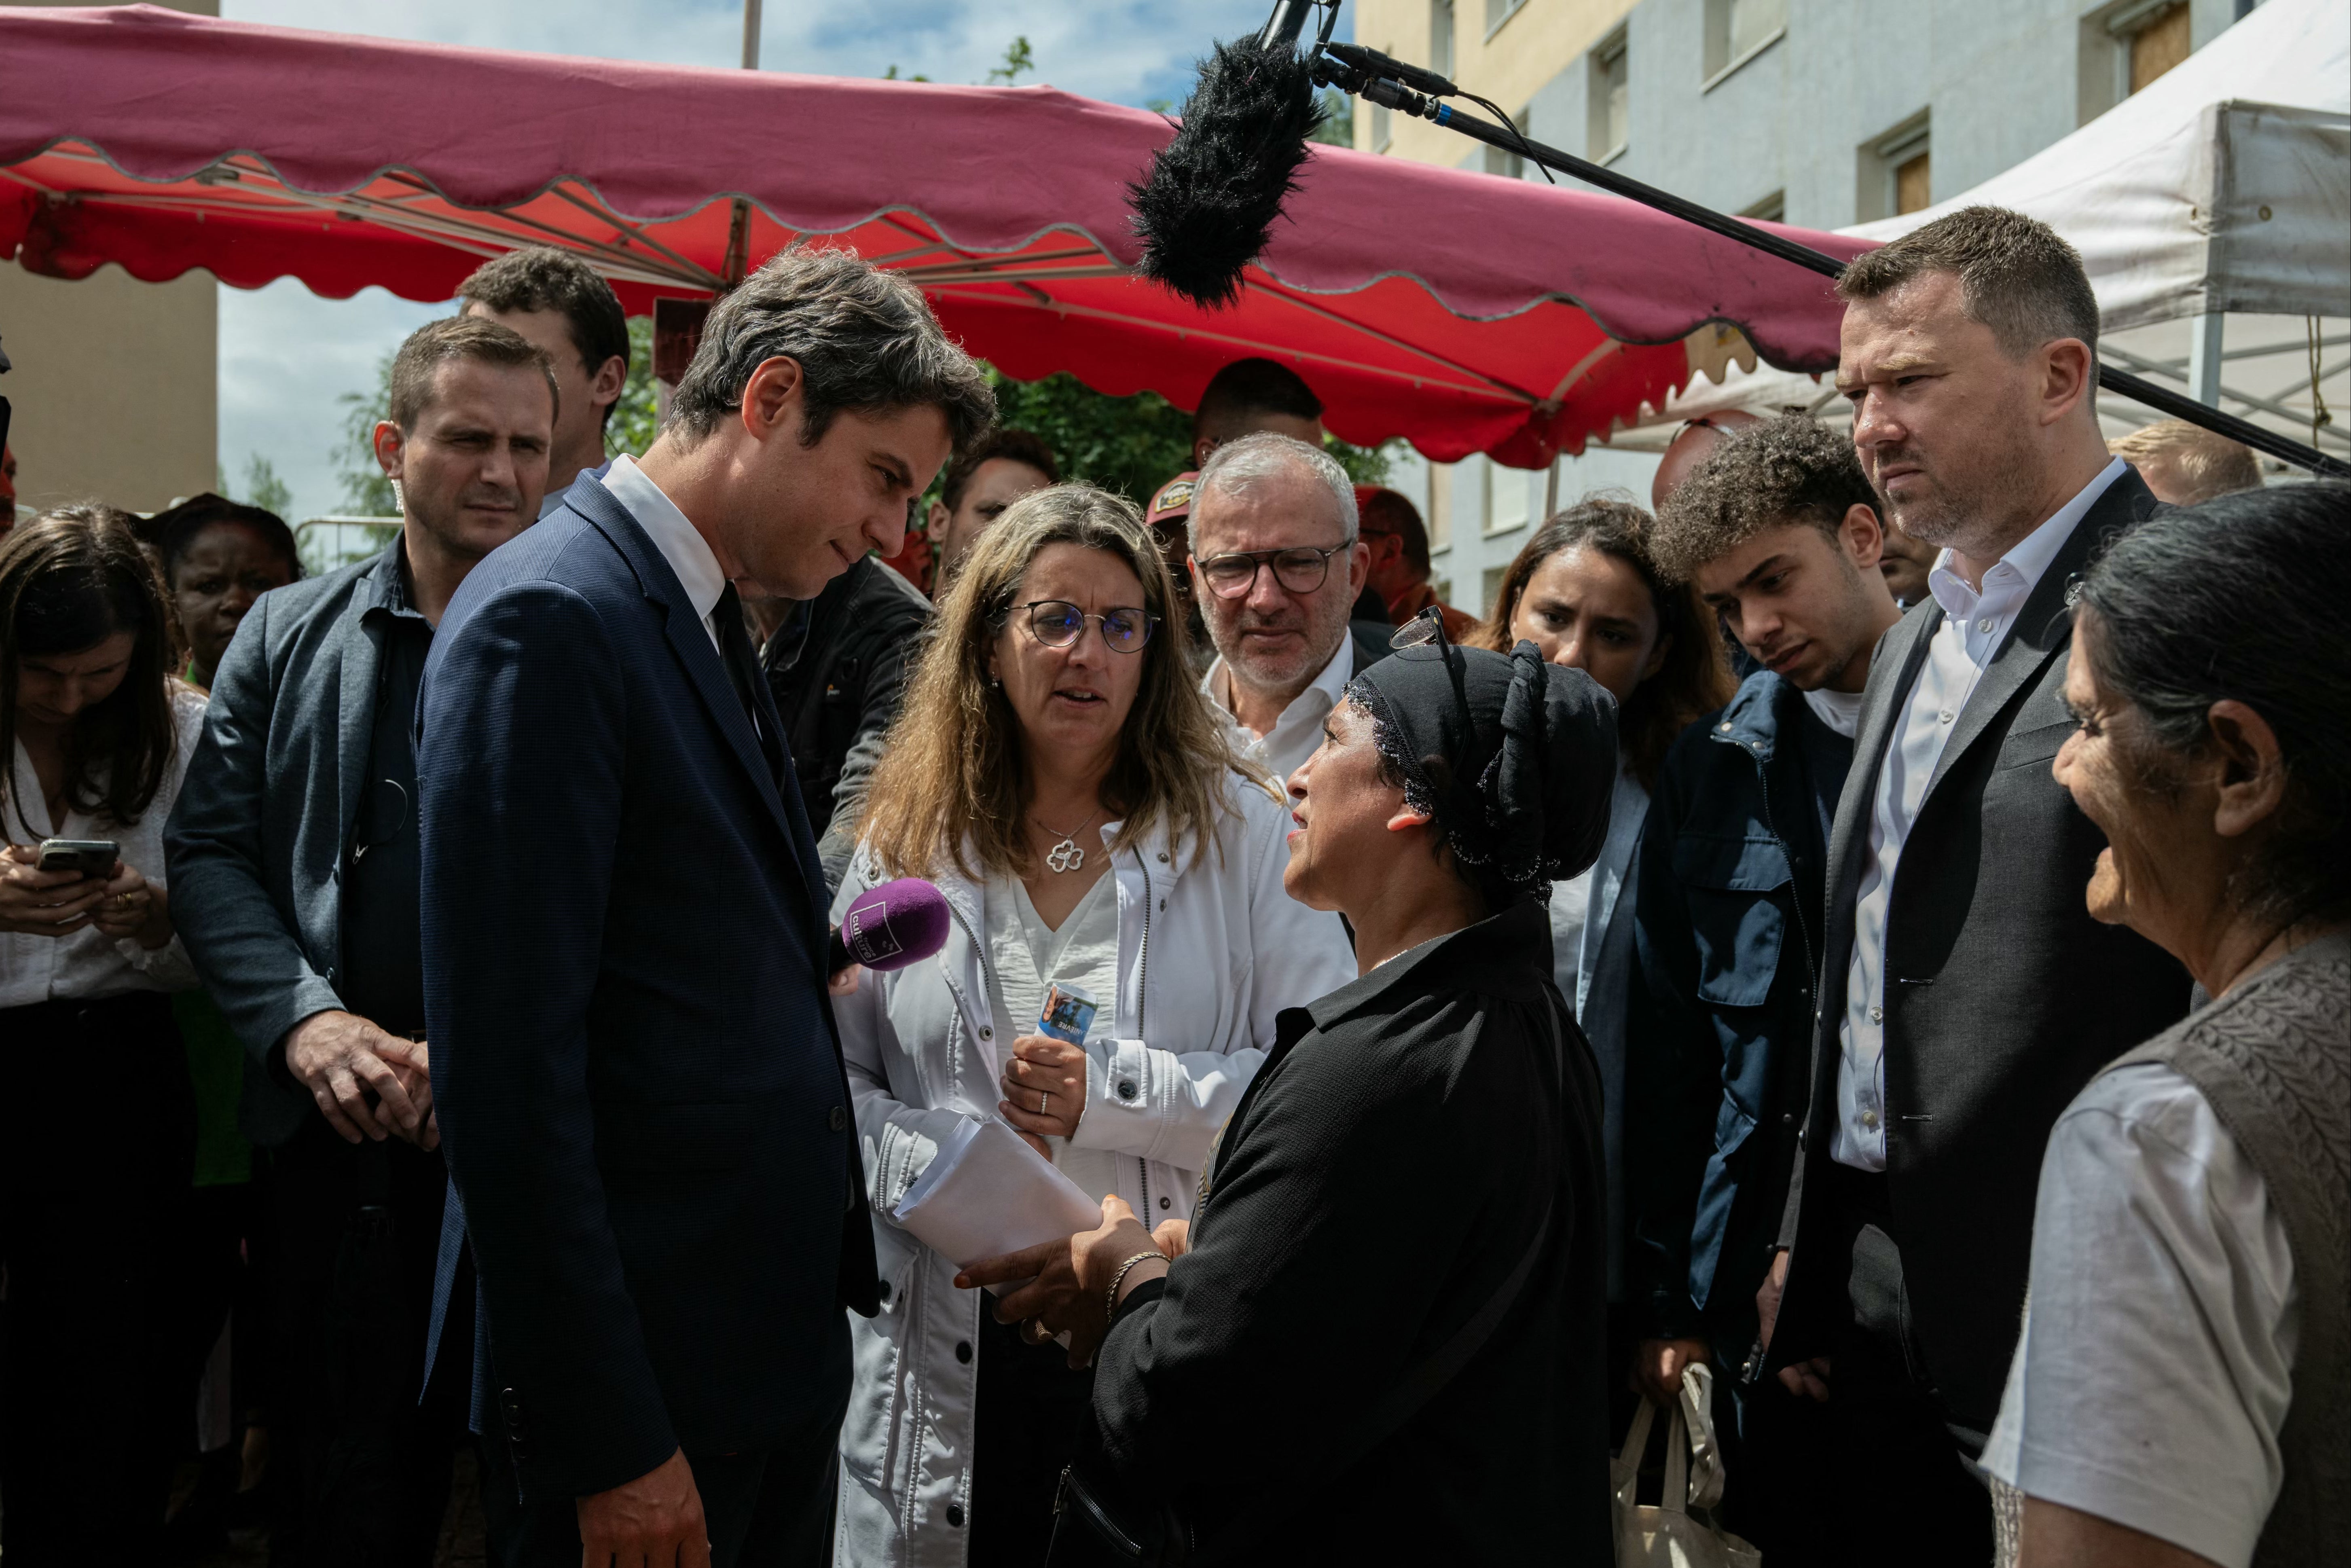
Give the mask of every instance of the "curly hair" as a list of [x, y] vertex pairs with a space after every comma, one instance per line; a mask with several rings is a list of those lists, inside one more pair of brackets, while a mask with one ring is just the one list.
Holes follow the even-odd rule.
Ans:
[[1834, 542], [1847, 512], [1856, 504], [1876, 510], [1877, 503], [1851, 441], [1800, 413], [1788, 413], [1731, 434], [1720, 441], [1661, 507], [1651, 538], [1651, 554], [1667, 580], [1688, 581], [1698, 570], [1767, 529], [1807, 522]]
[[1223, 779], [1228, 769], [1275, 795], [1271, 776], [1235, 755], [1193, 683], [1185, 620], [1159, 551], [1135, 507], [1123, 497], [1074, 483], [1037, 490], [1019, 498], [979, 537], [939, 608], [938, 628], [921, 656], [861, 815], [857, 834], [888, 876], [930, 876], [949, 864], [967, 876], [1035, 874], [1036, 860], [1022, 825], [1033, 788], [1020, 727], [1007, 696], [988, 680], [988, 653], [1008, 626], [1016, 592], [1036, 558], [1050, 546], [1069, 543], [1103, 551], [1128, 567], [1143, 585], [1144, 609], [1157, 623], [1144, 649], [1140, 688], [1123, 726], [1120, 754], [1102, 786], [1102, 807], [1123, 819], [1113, 849], [1128, 848], [1161, 824], [1198, 855], [1226, 810]]
[[1646, 586], [1658, 619], [1661, 640], [1670, 639], [1667, 654], [1658, 672], [1641, 683], [1619, 711], [1620, 753], [1644, 789], [1654, 790], [1659, 768], [1673, 741], [1690, 722], [1728, 702], [1735, 689], [1717, 622], [1689, 585], [1672, 583], [1659, 571], [1651, 550], [1654, 525], [1648, 514], [1628, 499], [1589, 496], [1549, 518], [1504, 570], [1492, 615], [1463, 642], [1506, 654], [1515, 646], [1510, 632], [1520, 601], [1534, 574], [1547, 560], [1573, 548], [1593, 548], [1630, 566]]

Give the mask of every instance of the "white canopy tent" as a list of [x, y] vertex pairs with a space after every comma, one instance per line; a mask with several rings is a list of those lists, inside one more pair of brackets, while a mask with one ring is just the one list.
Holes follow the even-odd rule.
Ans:
[[[2207, 403], [2241, 402], [2248, 415], [2310, 437], [2307, 416], [2270, 398], [2221, 388], [2224, 317], [2351, 318], [2351, 0], [2270, 0], [2166, 75], [2064, 139], [1977, 187], [1920, 211], [1840, 231], [1887, 241], [1961, 206], [1994, 204], [2047, 221], [2080, 250], [2100, 304], [2104, 331], [2129, 335], [2110, 347], [2125, 368], [2185, 380], [2191, 395]], [[1644, 424], [1668, 423], [1718, 408], [1823, 407], [1824, 384], [1761, 366], [1750, 373], [1733, 367], [1719, 383], [1696, 382]], [[2189, 319], [2186, 366], [2129, 347], [2138, 327]], [[2304, 347], [2304, 335], [2271, 323], [2230, 360]], [[2330, 451], [2347, 445], [2339, 430], [2320, 435]]]

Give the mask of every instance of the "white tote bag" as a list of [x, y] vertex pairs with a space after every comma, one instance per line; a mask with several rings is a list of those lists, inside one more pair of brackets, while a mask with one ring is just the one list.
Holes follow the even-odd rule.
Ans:
[[1617, 1568], [1761, 1568], [1762, 1553], [1750, 1543], [1689, 1511], [1709, 1511], [1721, 1498], [1725, 1476], [1710, 1409], [1711, 1370], [1700, 1363], [1686, 1367], [1679, 1398], [1671, 1412], [1662, 1501], [1655, 1506], [1636, 1502], [1637, 1475], [1656, 1410], [1646, 1399], [1640, 1401], [1621, 1449], [1611, 1467], [1618, 1542]]

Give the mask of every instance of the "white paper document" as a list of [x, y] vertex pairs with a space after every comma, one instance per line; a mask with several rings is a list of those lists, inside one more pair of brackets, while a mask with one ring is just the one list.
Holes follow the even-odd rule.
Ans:
[[966, 1118], [893, 1209], [893, 1219], [923, 1243], [960, 1267], [1100, 1227], [1101, 1206], [1000, 1122]]

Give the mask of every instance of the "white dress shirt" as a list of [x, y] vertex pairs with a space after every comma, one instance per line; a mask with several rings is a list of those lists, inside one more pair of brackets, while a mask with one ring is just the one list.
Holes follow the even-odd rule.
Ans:
[[1235, 752], [1267, 768], [1280, 784], [1322, 745], [1323, 723], [1341, 699], [1354, 670], [1354, 646], [1352, 635], [1343, 632], [1338, 649], [1312, 682], [1286, 706], [1271, 730], [1260, 737], [1235, 716], [1227, 696], [1228, 667], [1221, 654], [1204, 675], [1200, 689], [1224, 721]]
[[2095, 1077], [2056, 1122], [2043, 1157], [2032, 1234], [2031, 1294], [1998, 1418], [1980, 1463], [2022, 1492], [2126, 1525], [2231, 1568], [2248, 1565], [2285, 1475], [2279, 1439], [2291, 1401], [2301, 1313], [2291, 1243], [2262, 1179], [2199, 1090], [2169, 1065], [2142, 1061]]
[[1939, 553], [1928, 582], [1943, 616], [1896, 723], [1892, 727], [1876, 783], [1866, 861], [1857, 892], [1853, 947], [1846, 980], [1846, 1012], [1841, 1023], [1833, 1159], [1869, 1172], [1886, 1169], [1883, 1029], [1887, 915], [1899, 856], [1951, 731], [1982, 674], [2012, 632], [2017, 616], [2085, 514], [2127, 465], [2115, 458], [2066, 504], [1986, 570], [1979, 591], [1952, 571], [1949, 550]]
[[601, 481], [645, 531], [675, 574], [714, 644], [723, 654], [714, 611], [727, 584], [713, 550], [680, 509], [625, 454], [614, 459]]
[[[55, 1000], [97, 998], [131, 991], [175, 991], [194, 988], [198, 980], [177, 936], [162, 948], [146, 949], [131, 939], [111, 939], [89, 925], [61, 937], [0, 932], [0, 1009]], [[170, 687], [176, 742], [155, 796], [135, 823], [126, 825], [68, 808], [63, 821], [52, 823], [31, 759], [21, 740], [16, 743], [10, 792], [5, 803], [6, 841], [37, 843], [44, 838], [111, 840], [119, 845], [119, 862], [136, 870], [159, 888], [168, 883], [162, 837], [201, 732], [207, 698], [193, 688], [174, 681]]]

